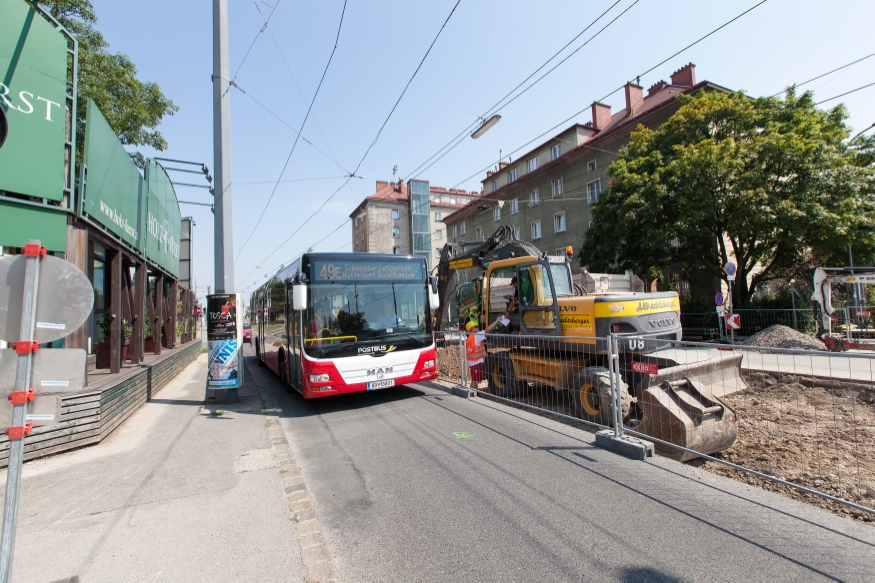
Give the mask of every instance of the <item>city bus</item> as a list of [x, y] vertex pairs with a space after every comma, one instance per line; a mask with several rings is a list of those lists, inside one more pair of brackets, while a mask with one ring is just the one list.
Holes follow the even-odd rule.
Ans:
[[436, 373], [436, 350], [433, 332], [433, 310], [437, 308], [437, 289], [423, 256], [361, 253], [314, 253], [310, 252], [281, 270], [251, 295], [252, 344], [259, 363], [273, 370], [288, 387], [301, 393], [304, 398], [315, 398], [360, 391], [381, 389], [418, 381], [435, 379]]

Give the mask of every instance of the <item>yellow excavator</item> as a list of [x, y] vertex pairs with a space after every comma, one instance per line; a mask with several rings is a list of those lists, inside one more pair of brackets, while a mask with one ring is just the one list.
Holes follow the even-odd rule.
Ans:
[[[676, 292], [647, 292], [642, 281], [629, 271], [624, 275], [581, 273], [577, 282], [572, 274], [570, 247], [564, 256], [548, 256], [532, 244], [516, 239], [511, 228], [504, 226], [486, 240], [467, 242], [461, 252], [445, 244], [437, 269], [439, 304], [435, 322], [444, 323], [456, 271], [473, 268], [483, 271], [458, 306], [461, 315], [479, 319], [481, 329], [510, 311], [509, 323], [497, 326], [487, 338], [488, 355], [484, 370], [491, 392], [505, 398], [520, 397], [533, 384], [571, 392], [576, 414], [584, 420], [605, 425], [613, 424], [609, 363], [609, 336], [617, 335], [620, 351], [620, 400], [623, 422], [637, 431], [699, 453], [710, 454], [731, 447], [737, 436], [737, 416], [722, 397], [746, 388], [740, 374], [741, 354], [706, 348], [687, 349], [672, 344], [682, 338], [679, 297]], [[696, 454], [656, 443], [659, 453], [683, 461], [694, 459]]]

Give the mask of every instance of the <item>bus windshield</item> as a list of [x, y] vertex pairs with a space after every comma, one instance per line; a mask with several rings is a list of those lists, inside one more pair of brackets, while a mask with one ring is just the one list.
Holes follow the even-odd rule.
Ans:
[[[350, 272], [332, 271], [314, 260], [311, 270], [312, 275], [307, 298], [308, 305], [304, 315], [304, 348], [311, 357], [327, 355], [327, 347], [342, 346], [349, 348], [352, 343], [389, 341], [398, 346], [410, 341], [418, 347], [430, 344], [432, 340], [432, 321], [423, 266], [416, 262], [413, 271], [406, 265], [399, 262], [395, 270], [389, 269], [380, 272], [380, 276], [363, 276], [349, 279]], [[343, 274], [348, 277], [327, 277]], [[318, 276], [324, 270], [324, 277]]]

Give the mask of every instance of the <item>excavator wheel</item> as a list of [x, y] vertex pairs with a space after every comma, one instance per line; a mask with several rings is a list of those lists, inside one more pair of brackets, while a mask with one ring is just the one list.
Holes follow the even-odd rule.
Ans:
[[516, 377], [511, 358], [505, 353], [500, 353], [489, 356], [484, 364], [490, 391], [494, 395], [505, 398], [517, 397], [521, 395], [525, 387], [525, 383]]
[[[612, 400], [611, 394], [610, 371], [604, 367], [588, 367], [577, 372], [573, 379], [572, 391], [577, 413], [584, 420], [608, 426], [613, 426]], [[628, 390], [628, 385], [620, 379], [620, 394], [623, 418], [627, 417], [630, 409], [631, 399]]]

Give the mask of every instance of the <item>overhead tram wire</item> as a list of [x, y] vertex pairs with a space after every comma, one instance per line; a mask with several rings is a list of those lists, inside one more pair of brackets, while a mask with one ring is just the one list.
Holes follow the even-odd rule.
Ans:
[[274, 112], [268, 108], [256, 98], [236, 84], [233, 86], [262, 108], [281, 123], [290, 129], [306, 143], [312, 147], [329, 160], [333, 162], [338, 168], [344, 172], [344, 177], [348, 175], [349, 171], [338, 163], [337, 160], [327, 153], [322, 150], [311, 141], [301, 134], [303, 132], [296, 129]]
[[854, 93], [861, 90], [875, 85], [875, 82], [868, 84], [851, 90], [829, 98], [820, 101], [815, 103], [814, 106], [819, 105], [839, 98], [849, 94]]
[[353, 171], [341, 187], [334, 191], [299, 227], [270, 254], [261, 261], [264, 261], [272, 256], [298, 233], [305, 226], [347, 185], [352, 177], [356, 175], [373, 147], [377, 142], [382, 132], [388, 123], [407, 91], [416, 75], [419, 71], [454, 13], [462, 0], [457, 0], [451, 11], [437, 33], [422, 59], [413, 73], [410, 77], [406, 85], [379, 129], [375, 137], [369, 146]]
[[[404, 79], [404, 77], [359, 54], [354, 52], [342, 45], [338, 45], [338, 48], [399, 79]], [[477, 118], [477, 114], [445, 98], [418, 84], [414, 83], [412, 85], [422, 90], [456, 108]], [[331, 43], [331, 40], [293, 17], [280, 10], [276, 12], [321, 38]], [[275, 7], [264, 0], [257, 0], [269, 8]]]
[[[827, 72], [802, 82], [795, 85], [795, 87], [799, 87], [839, 71], [863, 61], [875, 55], [875, 53], [872, 53], [861, 58], [846, 64]], [[785, 89], [768, 97], [776, 97], [785, 93], [789, 90]]]
[[[648, 69], [638, 76], [646, 75], [687, 50], [698, 44], [768, 1], [769, 0], [763, 0], [756, 4], [701, 37]], [[586, 108], [575, 113], [524, 144], [508, 154], [511, 155], [521, 150], [578, 116], [586, 110]], [[450, 188], [451, 189], [456, 188], [463, 183], [469, 181], [492, 167], [492, 162], [483, 169], [479, 170]], [[598, 100], [603, 101], [624, 87], [625, 83]], [[331, 233], [335, 232], [350, 220], [347, 219]], [[539, 70], [553, 59], [555, 55], [539, 68]], [[285, 244], [291, 237], [281, 244], [281, 246]]]
[[265, 21], [263, 26], [257, 34], [253, 40], [243, 58], [234, 73], [232, 80], [236, 80], [238, 74], [255, 44], [263, 32], [268, 28], [268, 24], [270, 19], [273, 15], [275, 11], [281, 0], [277, 0], [276, 4], [273, 8], [267, 19]]
[[[271, 30], [268, 27], [267, 31], [271, 38], [286, 67], [286, 68], [296, 87], [305, 105], [306, 105], [307, 101], [301, 88], [282, 50]], [[339, 167], [341, 167], [322, 129], [314, 114], [313, 119], [335, 163]], [[260, 15], [264, 18], [256, 0], [254, 0], [255, 5]], [[267, 24], [266, 19], [264, 24]]]
[[[761, 0], [761, 1], [688, 45], [645, 71], [639, 74], [638, 77], [646, 75], [724, 28], [767, 2], [769, 0]], [[586, 107], [566, 118], [516, 149], [506, 154], [509, 156], [515, 154], [535, 142], [541, 139], [546, 135], [554, 131], [586, 111], [590, 107]], [[449, 188], [456, 188], [460, 185], [478, 176], [493, 166], [492, 162], [484, 168], [476, 172], [470, 176], [460, 181], [455, 185]], [[606, 99], [618, 91], [622, 90], [625, 84], [613, 90], [596, 101], [600, 102]]]
[[[487, 119], [491, 113], [495, 113], [508, 104], [502, 105], [500, 109], [496, 109], [499, 105], [530, 79], [545, 67], [616, 6], [623, 0], [616, 0], [608, 9], [603, 12], [565, 45], [546, 60], [526, 78], [494, 104], [482, 115], [453, 138], [428, 159], [407, 175], [408, 179], [419, 172], [429, 168], [444, 156], [441, 152], [448, 148], [447, 152], [455, 148], [464, 139], [480, 120]], [[560, 65], [604, 30], [604, 28], [555, 66]], [[628, 7], [620, 16], [637, 3], [638, 0]], [[429, 164], [436, 156], [441, 156], [436, 160]], [[545, 76], [553, 71], [553, 67]], [[539, 82], [543, 76], [535, 82]]]
[[[336, 43], [339, 38], [342, 28], [343, 21], [348, 0], [344, 0], [342, 11], [336, 37], [335, 46], [332, 50], [331, 53], [304, 119], [301, 125], [301, 129], [298, 133], [280, 174], [274, 187], [260, 215], [248, 237], [239, 250], [234, 262], [236, 264], [246, 245], [251, 239], [265, 214], [268, 207], [274, 196], [295, 149], [307, 120], [326, 76], [329, 68], [337, 49]], [[356, 174], [357, 170], [351, 174]], [[348, 178], [345, 185], [349, 180]]]

